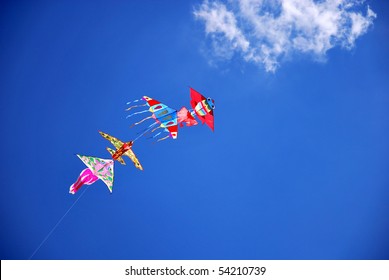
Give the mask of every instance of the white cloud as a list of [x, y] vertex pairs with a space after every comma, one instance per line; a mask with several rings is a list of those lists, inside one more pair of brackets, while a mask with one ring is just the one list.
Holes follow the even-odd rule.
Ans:
[[211, 3], [207, 2], [204, 2], [199, 10], [195, 11], [195, 16], [206, 20], [206, 26], [205, 26], [207, 34], [219, 33], [224, 35], [227, 40], [232, 44], [232, 49], [239, 49], [246, 52], [249, 46], [249, 42], [245, 38], [241, 31], [237, 26], [236, 19], [233, 12], [227, 10], [226, 6], [220, 3], [216, 2]]
[[357, 10], [363, 6], [364, 0], [245, 0], [229, 1], [224, 3], [217, 1], [205, 0], [194, 12], [195, 18], [204, 22], [206, 35], [210, 36], [215, 55], [229, 59], [234, 54], [240, 54], [244, 60], [265, 66], [266, 71], [274, 72], [279, 67], [279, 62], [283, 57], [292, 55], [296, 53], [305, 53], [313, 55], [317, 59], [324, 58], [328, 50], [336, 46], [347, 48], [353, 48], [357, 38], [367, 32], [377, 15], [367, 6], [365, 14]]

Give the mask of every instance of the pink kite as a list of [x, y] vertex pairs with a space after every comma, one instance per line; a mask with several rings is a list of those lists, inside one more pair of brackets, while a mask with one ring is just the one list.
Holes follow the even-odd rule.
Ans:
[[113, 160], [108, 160], [90, 156], [77, 155], [84, 163], [88, 168], [84, 169], [79, 176], [76, 182], [70, 186], [69, 193], [74, 194], [80, 189], [82, 185], [86, 184], [87, 185], [91, 185], [99, 179], [103, 181], [107, 186], [110, 192], [112, 193], [112, 190], [114, 178], [114, 169], [113, 171], [114, 164]]
[[198, 123], [191, 113], [186, 107], [182, 107], [177, 113], [177, 121], [180, 125], [181, 127], [185, 126], [182, 124], [184, 123], [188, 126], [193, 126], [198, 124]]
[[70, 188], [69, 193], [74, 194], [80, 189], [82, 185], [87, 184], [85, 185], [90, 185], [97, 181], [99, 178], [95, 175], [93, 173], [89, 168], [87, 168], [83, 170], [79, 176], [76, 182], [70, 186]]

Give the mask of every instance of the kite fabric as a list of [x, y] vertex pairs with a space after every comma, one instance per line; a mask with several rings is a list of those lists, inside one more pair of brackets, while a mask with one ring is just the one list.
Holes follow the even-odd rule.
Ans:
[[177, 113], [178, 120], [177, 121], [180, 125], [181, 127], [185, 126], [182, 124], [185, 123], [187, 127], [197, 125], [198, 123], [197, 121], [192, 114], [186, 107], [182, 107]]
[[69, 193], [74, 194], [80, 189], [83, 184], [90, 185], [97, 181], [99, 179], [103, 181], [107, 186], [110, 192], [112, 193], [113, 184], [114, 178], [114, 169], [113, 171], [114, 164], [113, 160], [97, 158], [97, 157], [78, 155], [77, 155], [84, 163], [88, 168], [84, 169], [75, 183], [70, 186]]

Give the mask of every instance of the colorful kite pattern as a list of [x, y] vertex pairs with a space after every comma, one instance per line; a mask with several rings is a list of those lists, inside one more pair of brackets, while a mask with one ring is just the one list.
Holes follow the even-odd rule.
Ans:
[[99, 179], [103, 181], [107, 186], [110, 192], [112, 192], [114, 177], [113, 164], [113, 160], [108, 160], [90, 156], [77, 155], [84, 163], [88, 168], [84, 169], [81, 173], [78, 179], [70, 188], [69, 193], [75, 194], [80, 188], [83, 184], [90, 185], [97, 181]]
[[134, 105], [125, 110], [129, 111], [133, 109], [144, 106], [149, 106], [149, 110], [138, 111], [127, 116], [127, 118], [140, 114], [148, 112], [153, 113], [130, 126], [132, 127], [138, 125], [149, 119], [154, 119], [154, 123], [148, 126], [140, 136], [146, 135], [148, 133], [154, 133], [157, 129], [161, 128], [164, 130], [154, 135], [150, 138], [155, 138], [163, 132], [169, 133], [168, 135], [157, 140], [157, 142], [164, 140], [170, 137], [177, 140], [178, 132], [178, 126], [183, 127], [185, 123], [188, 126], [193, 126], [199, 124], [195, 118], [196, 115], [204, 125], [205, 122], [214, 132], [214, 120], [213, 111], [215, 107], [214, 102], [211, 98], [206, 98], [195, 90], [190, 88], [191, 103], [192, 109], [188, 110], [186, 107], [182, 107], [179, 111], [175, 110], [156, 100], [147, 96], [144, 96], [140, 99], [127, 103], [130, 104], [144, 100], [146, 104]]
[[[131, 141], [124, 142], [106, 133], [100, 131], [101, 136], [110, 141], [116, 150], [107, 147], [107, 149], [113, 159], [105, 159], [89, 156], [77, 155], [84, 163], [87, 167], [80, 174], [76, 182], [70, 186], [69, 193], [74, 194], [84, 185], [90, 185], [100, 179], [105, 183], [111, 193], [112, 193], [114, 178], [114, 159], [125, 165], [122, 156], [128, 156], [139, 170], [144, 170], [132, 149], [134, 142], [141, 137], [147, 134], [152, 134], [151, 138], [156, 138], [163, 132], [168, 133], [167, 136], [157, 139], [157, 142], [169, 138], [177, 139], [178, 133], [178, 126], [183, 127], [185, 123], [188, 126], [193, 126], [198, 124], [195, 115], [199, 118], [201, 122], [207, 124], [214, 132], [214, 100], [210, 98], [206, 98], [190, 87], [190, 94], [191, 98], [190, 102], [192, 109], [188, 109], [184, 106], [178, 111], [154, 99], [144, 95], [141, 99], [126, 103], [129, 104], [144, 100], [145, 104], [133, 105], [126, 110], [129, 111], [137, 107], [148, 106], [149, 110], [139, 111], [128, 115], [127, 118], [142, 113], [149, 112], [152, 114], [133, 124], [131, 127], [138, 125], [149, 119], [153, 119], [155, 121], [145, 129], [138, 137]], [[160, 132], [153, 134], [157, 129], [163, 129]]]

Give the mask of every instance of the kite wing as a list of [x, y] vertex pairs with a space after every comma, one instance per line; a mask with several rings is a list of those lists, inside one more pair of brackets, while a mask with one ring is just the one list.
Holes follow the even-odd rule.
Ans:
[[96, 176], [104, 182], [107, 186], [110, 192], [112, 192], [113, 183], [114, 179], [114, 171], [113, 169], [114, 165], [114, 161], [109, 159], [103, 159], [95, 157], [79, 155], [77, 153], [77, 155], [84, 163], [93, 173]]
[[132, 161], [134, 163], [135, 167], [141, 170], [143, 170], [143, 168], [133, 151], [131, 149], [127, 151], [123, 154], [129, 157]]
[[191, 99], [190, 103], [192, 107], [196, 114], [202, 122], [202, 123], [206, 123], [214, 132], [214, 116], [213, 111], [215, 107], [214, 105], [214, 101], [210, 98], [206, 98], [194, 89], [190, 88], [190, 93]]
[[99, 132], [105, 139], [109, 141], [114, 145], [116, 149], [120, 149], [122, 147], [123, 143], [123, 142], [116, 138], [103, 132], [99, 131]]
[[160, 126], [167, 129], [169, 131], [170, 135], [173, 139], [177, 138], [178, 131], [177, 112], [176, 110], [169, 107], [164, 104], [160, 103], [160, 102], [147, 96], [143, 96], [143, 100], [145, 100], [150, 108], [149, 109], [150, 112], [152, 112], [156, 120], [161, 124]]

